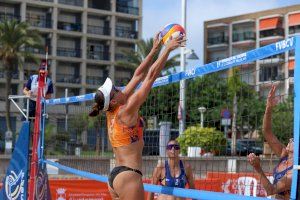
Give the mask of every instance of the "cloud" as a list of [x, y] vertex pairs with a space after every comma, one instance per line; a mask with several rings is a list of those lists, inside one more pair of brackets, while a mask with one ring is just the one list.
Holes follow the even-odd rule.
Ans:
[[[200, 60], [196, 62], [188, 62], [198, 66], [203, 64], [203, 27], [204, 21], [250, 13], [265, 10], [287, 6], [299, 3], [299, 0], [270, 0], [266, 1], [256, 0], [211, 0], [207, 1], [201, 0], [187, 0], [187, 28], [186, 28], [188, 40], [187, 45], [188, 48], [194, 49]], [[181, 23], [181, 0], [144, 0], [143, 4], [143, 38], [147, 38], [151, 37], [165, 25], [169, 23]]]

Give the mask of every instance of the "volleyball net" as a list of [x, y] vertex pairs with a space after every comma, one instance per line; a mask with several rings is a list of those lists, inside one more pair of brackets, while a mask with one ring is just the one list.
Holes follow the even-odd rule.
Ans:
[[[143, 170], [146, 191], [169, 194], [182, 197], [198, 199], [241, 199], [269, 198], [261, 183], [260, 179], [246, 158], [250, 152], [260, 156], [262, 167], [270, 182], [274, 181], [272, 175], [274, 167], [278, 164], [279, 158], [271, 151], [262, 134], [262, 121], [266, 105], [266, 98], [272, 85], [276, 85], [276, 98], [278, 103], [273, 110], [272, 120], [273, 132], [283, 144], [287, 145], [290, 138], [294, 138], [294, 165], [291, 192], [291, 199], [296, 199], [299, 163], [299, 105], [293, 102], [300, 102], [300, 37], [294, 37], [250, 51], [243, 47], [236, 47], [236, 55], [185, 71], [161, 77], [156, 80], [152, 90], [140, 113], [146, 123], [144, 131]], [[109, 173], [115, 165], [113, 152], [108, 140], [105, 115], [101, 114], [95, 118], [89, 118], [88, 113], [93, 102], [94, 93], [80, 96], [46, 100], [46, 112], [48, 116], [43, 131], [41, 144], [43, 151], [40, 152], [46, 163], [57, 168], [56, 174], [67, 175], [73, 174], [100, 181], [105, 182]], [[169, 139], [177, 139], [180, 145], [181, 159], [192, 166], [196, 186], [195, 190], [162, 187], [148, 184], [154, 169], [159, 163], [167, 159], [166, 146]], [[185, 104], [180, 96], [181, 91], [185, 91]], [[178, 128], [180, 123], [186, 124], [183, 132]], [[184, 87], [180, 88], [180, 82], [185, 81]]]

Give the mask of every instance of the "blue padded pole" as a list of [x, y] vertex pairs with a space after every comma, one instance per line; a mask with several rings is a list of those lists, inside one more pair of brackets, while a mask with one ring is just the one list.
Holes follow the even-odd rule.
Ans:
[[299, 119], [300, 111], [300, 36], [296, 36], [295, 56], [294, 77], [294, 164], [292, 184], [291, 191], [291, 197], [290, 199], [294, 200], [299, 199], [300, 194], [297, 194], [297, 188], [299, 188], [299, 184], [300, 178], [298, 174], [298, 170], [300, 169], [299, 164], [299, 129], [300, 117]]

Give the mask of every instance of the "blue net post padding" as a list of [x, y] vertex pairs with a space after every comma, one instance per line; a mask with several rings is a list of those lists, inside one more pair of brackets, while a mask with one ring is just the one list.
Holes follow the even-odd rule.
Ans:
[[[228, 200], [240, 200], [241, 196], [242, 195], [231, 194], [216, 192], [211, 192], [199, 190], [191, 189], [176, 188], [156, 185], [146, 184], [144, 184], [144, 188], [146, 192], [160, 193], [164, 194], [177, 196], [179, 197], [196, 199], [207, 200], [215, 200], [221, 198], [219, 199]], [[102, 182], [107, 182], [108, 180], [107, 176], [103, 176], [75, 169], [47, 160], [44, 160], [44, 163], [46, 163], [64, 171], [83, 177]], [[270, 200], [267, 198], [242, 196], [244, 200]]]
[[300, 179], [299, 181], [300, 177], [298, 177], [299, 163], [299, 133], [300, 125], [299, 127], [300, 121], [300, 103], [299, 105], [300, 99], [300, 37], [298, 36], [296, 37], [295, 52], [295, 57], [294, 78], [294, 139], [295, 137], [294, 146], [294, 166], [292, 183], [291, 192], [291, 199], [295, 200], [300, 198], [298, 193], [300, 185], [297, 186], [297, 182], [299, 185]]

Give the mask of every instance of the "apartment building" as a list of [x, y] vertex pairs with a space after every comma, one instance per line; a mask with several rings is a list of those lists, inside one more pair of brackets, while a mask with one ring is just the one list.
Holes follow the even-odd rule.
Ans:
[[[269, 10], [253, 13], [213, 20], [207, 21], [204, 22], [204, 59], [205, 63], [209, 63], [215, 61], [270, 44], [293, 36], [300, 35], [300, 4], [292, 6]], [[279, 92], [282, 94], [289, 94], [293, 87], [294, 59], [294, 52], [293, 51], [274, 56], [258, 61], [241, 66], [242, 80], [255, 87], [257, 91], [259, 91], [261, 96], [267, 96], [271, 83], [278, 80], [284, 80], [284, 83], [279, 85]], [[225, 76], [227, 76], [227, 71], [220, 72]]]
[[[125, 50], [135, 49], [136, 42], [141, 38], [142, 22], [141, 18], [142, 14], [142, 0], [0, 0], [0, 21], [6, 18], [29, 22], [30, 28], [39, 30], [42, 36], [44, 45], [49, 47], [49, 64], [50, 74], [54, 84], [54, 98], [65, 97], [65, 89], [68, 88], [68, 96], [72, 96], [94, 92], [97, 87], [102, 84], [107, 76], [111, 77], [116, 85], [123, 85], [128, 81], [132, 74], [132, 70], [118, 66], [117, 61], [126, 59], [122, 53]], [[13, 74], [12, 94], [22, 94], [23, 87], [30, 75], [35, 73], [39, 65], [25, 61], [24, 66], [20, 66], [18, 71]], [[0, 97], [2, 102], [4, 97], [5, 83], [3, 68], [0, 63]], [[45, 49], [26, 49], [42, 59], [45, 57]], [[0, 111], [0, 120], [4, 125], [4, 106], [1, 106]]]

